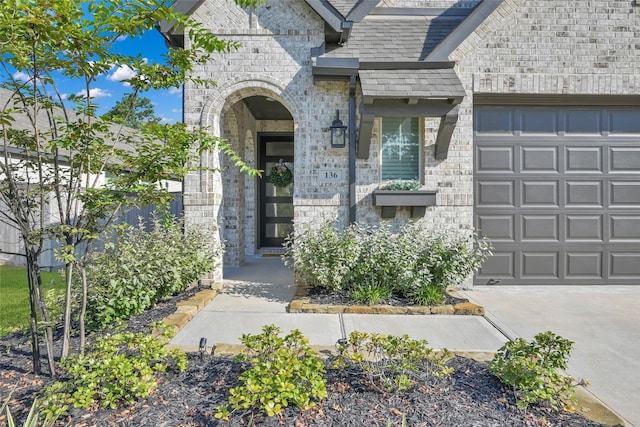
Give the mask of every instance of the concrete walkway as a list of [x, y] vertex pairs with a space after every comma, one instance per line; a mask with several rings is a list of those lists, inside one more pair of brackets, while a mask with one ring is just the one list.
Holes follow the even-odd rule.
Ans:
[[487, 312], [486, 317], [510, 338], [522, 337], [530, 341], [537, 333], [549, 330], [575, 342], [569, 365], [568, 373], [576, 378], [587, 378], [591, 384], [588, 390], [621, 416], [631, 425], [640, 427], [640, 286], [481, 286], [465, 293], [469, 299], [484, 307]]
[[295, 295], [292, 272], [286, 268], [278, 257], [256, 258], [248, 259], [244, 267], [225, 269], [224, 290], [201, 311], [173, 338], [172, 343], [185, 348], [192, 348], [197, 345], [201, 337], [207, 338], [207, 344], [240, 344], [239, 338], [245, 333], [257, 334], [265, 324], [275, 324], [285, 332], [297, 328], [310, 340], [310, 344], [323, 347], [333, 347], [339, 339], [347, 337], [354, 330], [398, 335], [407, 334], [416, 339], [426, 339], [433, 348], [445, 348], [458, 351], [495, 351], [508, 339], [481, 316], [458, 316], [438, 315], [428, 316], [288, 313], [286, 308]]
[[629, 426], [640, 426], [640, 317], [636, 308], [640, 298], [640, 287], [480, 287], [465, 293], [468, 298], [486, 308], [486, 316], [325, 314], [287, 313], [287, 306], [294, 296], [293, 276], [278, 257], [248, 258], [245, 267], [224, 269], [224, 291], [203, 309], [172, 339], [171, 343], [187, 349], [197, 348], [200, 338], [207, 338], [208, 345], [240, 344], [239, 337], [244, 333], [259, 334], [263, 325], [275, 324], [285, 332], [298, 328], [314, 346], [333, 347], [338, 339], [346, 337], [355, 330], [398, 335], [407, 334], [414, 339], [426, 339], [433, 348], [445, 348], [454, 351], [494, 352], [510, 338], [523, 337], [530, 340], [536, 333], [550, 330], [575, 342], [569, 373], [577, 378], [587, 378], [591, 383], [590, 391], [630, 422]]

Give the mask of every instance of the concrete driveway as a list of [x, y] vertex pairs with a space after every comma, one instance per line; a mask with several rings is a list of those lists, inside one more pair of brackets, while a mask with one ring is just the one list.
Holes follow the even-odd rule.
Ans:
[[632, 426], [640, 427], [640, 286], [478, 286], [464, 293], [469, 299], [483, 306], [487, 312], [486, 318], [510, 338], [522, 337], [531, 340], [537, 333], [549, 330], [575, 342], [568, 371], [575, 378], [587, 378], [591, 384], [589, 390], [623, 418]]

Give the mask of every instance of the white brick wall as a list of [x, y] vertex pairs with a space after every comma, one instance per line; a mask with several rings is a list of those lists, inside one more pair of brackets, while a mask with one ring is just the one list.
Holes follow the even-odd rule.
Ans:
[[[257, 132], [289, 130], [294, 132], [295, 148], [296, 184], [294, 195], [295, 219], [297, 223], [337, 217], [344, 225], [348, 220], [348, 149], [330, 149], [328, 128], [338, 108], [344, 121], [348, 116], [348, 86], [341, 82], [312, 82], [310, 49], [321, 45], [324, 39], [324, 25], [318, 15], [302, 0], [270, 0], [250, 15], [226, 0], [207, 0], [194, 15], [216, 34], [242, 43], [237, 51], [217, 56], [212, 62], [196, 71], [196, 76], [217, 80], [218, 86], [206, 88], [187, 85], [185, 89], [185, 117], [188, 124], [208, 126], [213, 134], [227, 137], [250, 163], [255, 165]], [[460, 108], [460, 114], [446, 160], [435, 160], [434, 145], [439, 119], [426, 119], [424, 127], [424, 187], [438, 190], [437, 205], [428, 209], [423, 221], [438, 229], [448, 227], [468, 227], [473, 225], [473, 138], [472, 125], [473, 95], [481, 93], [525, 94], [640, 94], [640, 7], [632, 7], [629, 0], [580, 0], [568, 2], [545, 0], [506, 0], [451, 56], [467, 94]], [[242, 264], [245, 255], [255, 254], [257, 181], [229, 169], [223, 177], [209, 172], [195, 173], [187, 178], [185, 203], [189, 225], [220, 222], [228, 248], [225, 263], [232, 265]], [[380, 222], [379, 210], [372, 205], [371, 192], [379, 185], [379, 127], [375, 124], [369, 159], [357, 159], [357, 222]], [[278, 123], [256, 122], [238, 101], [250, 95], [270, 96], [285, 105], [293, 115], [293, 122]], [[471, 7], [479, 1], [429, 0], [382, 0], [381, 7]], [[318, 169], [343, 169], [345, 181], [339, 184], [318, 183]], [[393, 222], [397, 224], [410, 220], [408, 208], [400, 209]], [[204, 166], [217, 166], [218, 156], [203, 157]], [[224, 197], [222, 210], [216, 207]]]

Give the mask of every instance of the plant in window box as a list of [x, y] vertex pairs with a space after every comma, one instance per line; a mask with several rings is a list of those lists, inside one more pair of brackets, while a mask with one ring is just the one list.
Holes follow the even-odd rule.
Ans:
[[274, 186], [279, 187], [286, 187], [292, 182], [293, 178], [293, 173], [281, 158], [277, 164], [275, 164], [271, 170], [270, 177], [270, 181]]
[[431, 206], [436, 204], [436, 190], [420, 190], [421, 184], [415, 180], [401, 180], [390, 182], [373, 192], [374, 200], [374, 205], [382, 207], [382, 212], [381, 216], [384, 218], [391, 218], [395, 217], [397, 207], [407, 206], [411, 208], [411, 217], [419, 217], [424, 216], [427, 206]]

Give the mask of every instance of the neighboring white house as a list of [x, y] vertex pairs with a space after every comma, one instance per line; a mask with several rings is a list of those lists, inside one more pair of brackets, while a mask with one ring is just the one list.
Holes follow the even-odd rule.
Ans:
[[[227, 246], [225, 265], [242, 265], [246, 256], [276, 249], [295, 224], [327, 218], [364, 223], [422, 221], [434, 228], [477, 227], [494, 241], [495, 252], [474, 279], [474, 284], [639, 284], [640, 274], [640, 6], [629, 0], [270, 0], [254, 9], [244, 10], [227, 0], [176, 0], [175, 7], [199, 21], [214, 34], [242, 43], [237, 51], [219, 55], [195, 71], [195, 76], [218, 81], [215, 87], [184, 86], [185, 121], [192, 126], [203, 126], [233, 142], [237, 150], [253, 165], [268, 172], [281, 158], [295, 171], [292, 185], [277, 189], [266, 179], [253, 179], [230, 169], [226, 174], [194, 173], [185, 182], [185, 216], [192, 225], [221, 221]], [[381, 207], [373, 192], [388, 180], [414, 178], [435, 195], [424, 202], [399, 200], [397, 210]], [[338, 114], [348, 131], [346, 147], [331, 146], [331, 127]], [[160, 29], [176, 47], [190, 43], [179, 30], [166, 25]], [[202, 157], [203, 165], [217, 165], [218, 156]], [[424, 209], [410, 208], [422, 202]]]
[[[0, 198], [0, 264], [5, 263], [17, 265], [27, 264], [23, 255], [24, 247], [21, 235], [18, 229], [10, 224], [12, 215], [8, 206]], [[56, 245], [54, 241], [47, 241], [40, 260], [40, 266], [46, 269], [59, 268], [63, 264], [54, 257], [53, 249]], [[5, 146], [0, 143], [0, 164], [18, 165], [18, 161], [24, 154], [19, 150], [9, 146], [5, 153]], [[42, 212], [44, 216], [46, 225], [59, 223], [60, 220], [57, 203], [48, 203]], [[32, 131], [33, 127], [27, 115], [15, 113], [11, 116], [15, 119], [11, 124], [11, 129]], [[95, 188], [100, 188], [108, 182], [108, 176], [104, 173], [87, 177], [82, 177], [80, 182], [87, 183]], [[10, 108], [14, 108], [11, 91], [0, 88], [0, 111]], [[122, 219], [134, 225], [138, 223], [137, 216], [150, 217], [150, 209], [134, 209]], [[182, 192], [182, 182], [166, 180], [161, 183], [168, 191], [178, 195]], [[172, 205], [172, 213], [182, 215], [182, 202], [179, 196], [176, 204]], [[43, 110], [39, 119], [40, 125], [48, 123], [48, 118]], [[32, 171], [29, 177], [25, 173], [24, 178], [32, 182], [38, 175]], [[0, 186], [6, 177], [0, 167]], [[80, 209], [82, 205], [78, 204], [75, 209]], [[53, 191], [49, 197], [55, 197]], [[131, 131], [125, 128], [124, 132]], [[42, 130], [47, 128], [42, 126]]]

